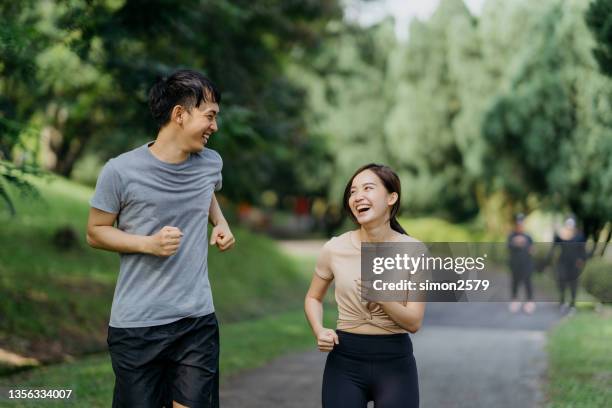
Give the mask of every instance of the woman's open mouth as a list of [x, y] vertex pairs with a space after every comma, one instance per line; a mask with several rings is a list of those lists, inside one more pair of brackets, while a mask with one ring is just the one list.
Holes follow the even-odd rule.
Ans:
[[363, 214], [369, 211], [371, 207], [372, 206], [366, 205], [359, 205], [355, 207], [357, 211], [359, 214]]

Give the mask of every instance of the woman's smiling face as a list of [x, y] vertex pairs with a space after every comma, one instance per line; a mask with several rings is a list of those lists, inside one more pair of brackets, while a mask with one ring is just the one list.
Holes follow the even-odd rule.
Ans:
[[389, 220], [390, 210], [391, 206], [395, 203], [398, 197], [397, 193], [389, 193], [385, 187], [381, 179], [372, 171], [368, 169], [357, 174], [352, 181], [348, 203], [351, 211], [360, 225], [368, 224], [374, 221], [385, 222]]

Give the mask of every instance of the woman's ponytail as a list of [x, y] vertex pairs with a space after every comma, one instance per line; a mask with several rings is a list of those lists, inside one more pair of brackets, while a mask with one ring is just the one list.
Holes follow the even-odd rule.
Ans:
[[409, 235], [403, 228], [398, 221], [396, 217], [392, 217], [390, 220], [390, 227], [397, 232], [401, 234], [408, 235]]

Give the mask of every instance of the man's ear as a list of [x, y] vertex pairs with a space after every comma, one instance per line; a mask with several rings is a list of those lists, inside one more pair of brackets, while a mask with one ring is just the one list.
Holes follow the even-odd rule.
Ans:
[[397, 202], [398, 198], [398, 194], [395, 192], [394, 192], [389, 195], [388, 204], [389, 206], [393, 205]]
[[185, 108], [181, 105], [175, 105], [172, 110], [171, 115], [171, 121], [180, 126], [182, 126], [184, 117], [186, 112]]

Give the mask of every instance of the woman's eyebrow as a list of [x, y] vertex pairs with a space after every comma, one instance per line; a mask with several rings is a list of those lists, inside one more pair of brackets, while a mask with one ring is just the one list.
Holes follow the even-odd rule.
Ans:
[[[374, 182], [366, 182], [361, 184], [362, 187], [371, 186], [376, 186], [376, 183]], [[357, 186], [353, 185], [352, 184], [350, 191], [351, 191], [357, 188]]]

